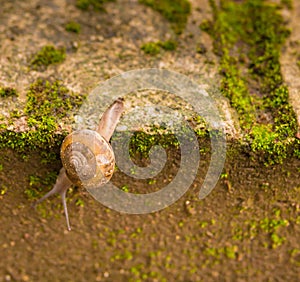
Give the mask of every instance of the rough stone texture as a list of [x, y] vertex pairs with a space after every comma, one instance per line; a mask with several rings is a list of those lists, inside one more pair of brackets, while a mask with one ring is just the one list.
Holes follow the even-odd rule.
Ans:
[[[59, 0], [52, 1], [38, 0], [31, 1], [27, 0], [20, 2], [11, 1], [2, 3], [3, 15], [0, 20], [0, 50], [1, 54], [0, 63], [0, 84], [17, 88], [20, 93], [19, 101], [8, 107], [6, 102], [1, 103], [1, 113], [5, 115], [14, 107], [21, 110], [26, 100], [26, 90], [30, 84], [39, 77], [61, 79], [68, 88], [77, 92], [88, 93], [104, 80], [129, 70], [145, 68], [163, 68], [178, 72], [187, 76], [207, 89], [213, 89], [212, 93], [218, 91], [217, 59], [212, 50], [212, 42], [209, 36], [200, 30], [198, 26], [205, 19], [211, 17], [210, 8], [207, 1], [192, 1], [193, 8], [185, 31], [179, 38], [179, 46], [175, 52], [163, 52], [155, 58], [145, 54], [139, 49], [142, 44], [151, 41], [166, 40], [172, 38], [174, 35], [168, 22], [156, 12], [149, 8], [139, 4], [137, 0], [115, 2], [106, 4], [107, 13], [83, 12], [77, 9], [74, 5], [75, 1]], [[29, 63], [33, 54], [46, 44], [52, 44], [58, 47], [65, 46], [67, 51], [66, 60], [61, 64], [49, 66], [45, 71], [30, 70]], [[234, 138], [238, 136], [238, 124], [234, 112], [225, 98], [219, 96], [216, 99], [225, 122], [226, 131], [229, 137]], [[81, 24], [81, 31], [79, 35], [73, 34], [65, 31], [65, 24], [72, 19]], [[131, 95], [125, 106], [126, 112], [136, 106], [136, 95]], [[11, 127], [19, 131], [26, 128], [26, 120], [24, 117]], [[166, 104], [174, 102], [173, 96], [168, 96], [163, 99]], [[195, 51], [200, 44], [206, 52], [201, 55]], [[150, 105], [153, 98], [149, 97], [143, 100], [144, 105]], [[183, 114], [188, 115], [185, 110], [183, 105]], [[162, 102], [157, 99], [155, 103]]]
[[[168, 22], [156, 12], [149, 8], [139, 4], [137, 0], [126, 1], [122, 0], [106, 4], [107, 13], [95, 12], [83, 12], [75, 7], [75, 1], [57, 0], [51, 2], [44, 0], [24, 1], [2, 1], [2, 15], [0, 19], [0, 85], [16, 87], [20, 94], [18, 99], [10, 100], [0, 99], [0, 110], [3, 117], [8, 118], [10, 111], [15, 109], [22, 110], [26, 101], [26, 90], [31, 83], [38, 78], [50, 78], [61, 79], [70, 90], [83, 93], [88, 93], [100, 83], [111, 77], [133, 69], [150, 68], [164, 68], [186, 75], [191, 79], [200, 84], [215, 97], [225, 123], [226, 132], [229, 138], [237, 139], [241, 135], [235, 111], [229, 107], [228, 100], [217, 94], [219, 81], [218, 70], [218, 60], [212, 51], [212, 45], [211, 38], [197, 27], [203, 20], [211, 17], [210, 7], [207, 0], [191, 1], [193, 9], [185, 31], [179, 38], [179, 46], [175, 52], [163, 52], [156, 57], [147, 56], [140, 50], [140, 46], [145, 42], [171, 39], [174, 35]], [[281, 61], [283, 74], [290, 91], [290, 100], [295, 110], [300, 125], [300, 69], [297, 65], [296, 58], [300, 48], [300, 25], [297, 16], [300, 12], [300, 3], [295, 1], [293, 11], [284, 10], [283, 14], [292, 29], [292, 33], [282, 53]], [[50, 66], [44, 71], [30, 70], [29, 63], [33, 55], [45, 44], [52, 44], [58, 47], [65, 46], [67, 51], [67, 58], [63, 63]], [[191, 107], [174, 101], [174, 96], [164, 96], [162, 102], [157, 94], [154, 100], [153, 94], [145, 96], [129, 95], [125, 105], [126, 113], [137, 107], [151, 106], [155, 107], [155, 103], [174, 104], [177, 108], [181, 107], [183, 115], [191, 118]], [[65, 24], [71, 20], [81, 23], [81, 31], [79, 35], [65, 31]], [[23, 116], [10, 125], [11, 130], [22, 131], [27, 129], [25, 116]], [[201, 45], [207, 52], [203, 54], [196, 53], [196, 48]], [[69, 125], [63, 123], [62, 128], [70, 129]], [[104, 110], [99, 107], [99, 114]], [[141, 117], [145, 113], [141, 109]]]
[[291, 30], [291, 34], [287, 41], [283, 53], [282, 51], [281, 59], [280, 64], [281, 62], [282, 71], [284, 79], [288, 86], [289, 90], [290, 101], [293, 106], [295, 112], [297, 116], [299, 126], [300, 128], [300, 67], [297, 63], [300, 59], [300, 23], [299, 19], [300, 11], [300, 1], [293, 1], [293, 10], [284, 10], [283, 13], [284, 18], [288, 21], [288, 25]]

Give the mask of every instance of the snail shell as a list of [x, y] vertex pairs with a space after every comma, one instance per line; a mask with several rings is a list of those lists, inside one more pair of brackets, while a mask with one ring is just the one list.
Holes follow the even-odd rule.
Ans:
[[81, 185], [86, 188], [95, 188], [108, 182], [111, 178], [113, 174], [115, 163], [115, 157], [111, 146], [98, 132], [86, 129], [86, 130], [75, 131], [68, 135], [64, 140], [61, 147], [61, 159], [67, 175], [72, 182], [78, 185]]
[[52, 195], [56, 193], [61, 194], [68, 230], [71, 230], [66, 201], [66, 195], [67, 189], [71, 186], [72, 182], [75, 184], [80, 185], [88, 189], [91, 188], [96, 188], [108, 182], [112, 176], [115, 164], [115, 158], [112, 148], [108, 142], [110, 139], [114, 131], [122, 113], [124, 107], [122, 98], [118, 98], [105, 112], [101, 118], [96, 131], [88, 130], [84, 130], [76, 131], [68, 135], [64, 140], [61, 147], [61, 157], [63, 165], [56, 180], [54, 187], [34, 204], [35, 206]]

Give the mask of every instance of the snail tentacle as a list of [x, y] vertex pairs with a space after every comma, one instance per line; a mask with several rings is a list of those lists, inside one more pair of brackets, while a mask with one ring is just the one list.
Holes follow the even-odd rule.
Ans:
[[67, 176], [65, 170], [63, 166], [60, 171], [55, 184], [53, 188], [41, 198], [37, 201], [34, 203], [33, 207], [40, 203], [49, 197], [57, 193], [61, 195], [63, 207], [64, 207], [64, 211], [66, 218], [68, 231], [69, 230], [70, 232], [71, 228], [69, 222], [69, 220], [66, 202], [66, 192], [68, 188], [72, 185], [72, 183]]
[[115, 129], [124, 109], [123, 99], [119, 98], [105, 111], [100, 120], [98, 125], [97, 132], [101, 135], [108, 141], [109, 141]]
[[67, 227], [68, 231], [72, 231], [71, 230], [69, 219], [67, 207], [66, 200], [66, 194], [67, 190], [63, 190], [65, 191], [62, 191], [60, 195], [61, 195], [62, 201], [63, 206], [66, 219]]

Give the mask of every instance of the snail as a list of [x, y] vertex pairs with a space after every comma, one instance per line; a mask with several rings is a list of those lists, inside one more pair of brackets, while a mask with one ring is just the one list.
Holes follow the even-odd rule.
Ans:
[[110, 180], [113, 174], [115, 163], [115, 158], [113, 150], [109, 142], [123, 111], [123, 99], [119, 98], [106, 110], [100, 120], [96, 131], [86, 129], [75, 131], [66, 136], [61, 145], [60, 153], [63, 166], [60, 170], [54, 186], [50, 191], [37, 201], [35, 202], [34, 207], [52, 195], [58, 193], [61, 195], [68, 230], [71, 230], [66, 202], [66, 194], [67, 190], [72, 184], [79, 185], [90, 188], [97, 187], [106, 183]]

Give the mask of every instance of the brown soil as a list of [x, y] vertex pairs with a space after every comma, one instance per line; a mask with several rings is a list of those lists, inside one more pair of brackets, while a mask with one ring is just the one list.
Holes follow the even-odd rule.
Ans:
[[[209, 153], [202, 157], [197, 178], [188, 192], [181, 199], [171, 206], [159, 212], [145, 215], [133, 215], [121, 214], [104, 207], [83, 190], [72, 190], [68, 195], [68, 203], [72, 232], [67, 232], [60, 199], [54, 197], [42, 204], [35, 211], [31, 206], [31, 202], [23, 191], [27, 189], [34, 189], [40, 186], [46, 191], [50, 189], [51, 185], [34, 185], [29, 188], [29, 176], [44, 176], [59, 169], [59, 162], [51, 165], [40, 165], [40, 157], [36, 154], [30, 155], [26, 161], [21, 161], [21, 156], [5, 150], [0, 158], [3, 168], [1, 175], [1, 187], [8, 187], [7, 191], [0, 199], [2, 207], [0, 220], [1, 228], [0, 238], [2, 258], [0, 265], [1, 281], [204, 281], [296, 281], [299, 276], [300, 253], [299, 248], [299, 199], [300, 180], [296, 177], [299, 173], [300, 161], [295, 161], [269, 168], [259, 166], [253, 163], [245, 156], [240, 155], [227, 162], [226, 169], [227, 176], [220, 180], [213, 192], [202, 201], [197, 198], [209, 161]], [[136, 191], [145, 191], [145, 186], [152, 188], [149, 183], [125, 179], [117, 172], [113, 179], [114, 183], [120, 187], [125, 183]], [[172, 178], [172, 173], [177, 170], [176, 151], [170, 154], [168, 176]], [[264, 224], [268, 220], [275, 224], [276, 220], [285, 220], [286, 223], [273, 232], [271, 225], [266, 229]], [[272, 239], [273, 233], [284, 240], [277, 246]], [[158, 178], [154, 185], [160, 186], [164, 178]], [[77, 206], [78, 200], [84, 202], [84, 207]]]

